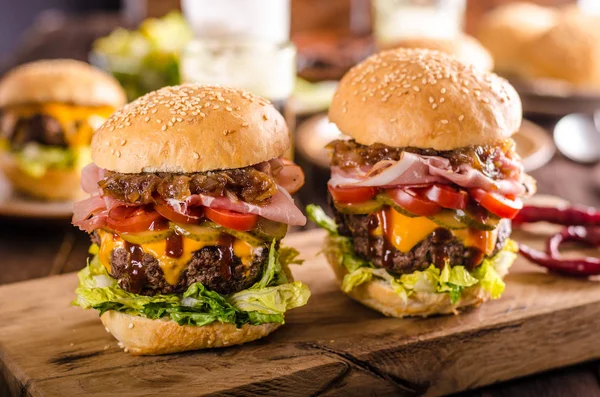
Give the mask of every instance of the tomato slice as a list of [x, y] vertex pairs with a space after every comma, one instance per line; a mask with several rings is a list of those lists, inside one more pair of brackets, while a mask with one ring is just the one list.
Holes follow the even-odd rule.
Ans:
[[175, 223], [193, 224], [198, 223], [202, 220], [203, 212], [202, 207], [192, 207], [188, 209], [188, 214], [183, 214], [176, 211], [170, 206], [166, 204], [157, 205], [153, 208], [160, 214], [167, 219]]
[[388, 189], [387, 193], [394, 202], [407, 211], [413, 214], [421, 216], [431, 216], [443, 210], [441, 206], [416, 193], [414, 190], [406, 188], [403, 189], [399, 188], [394, 189]]
[[463, 190], [459, 190], [447, 185], [440, 185], [436, 184], [427, 188], [417, 191], [431, 201], [445, 208], [454, 209], [465, 209], [468, 203], [468, 194]]
[[144, 207], [133, 207], [119, 206], [109, 211], [107, 222], [107, 226], [118, 232], [123, 232], [134, 233], [152, 230], [159, 230], [168, 227], [167, 221], [156, 211], [150, 208]]
[[508, 218], [513, 219], [523, 206], [523, 202], [518, 198], [513, 198], [505, 197], [497, 193], [491, 193], [481, 189], [472, 189], [470, 192], [471, 196], [483, 207], [494, 214], [502, 218]]
[[258, 219], [258, 215], [240, 213], [222, 209], [205, 208], [204, 212], [207, 218], [227, 228], [240, 231], [247, 231], [252, 229], [256, 226]]
[[336, 202], [345, 203], [356, 203], [363, 202], [369, 200], [373, 198], [377, 192], [377, 188], [371, 187], [334, 187], [328, 184], [328, 189], [331, 194], [333, 198]]

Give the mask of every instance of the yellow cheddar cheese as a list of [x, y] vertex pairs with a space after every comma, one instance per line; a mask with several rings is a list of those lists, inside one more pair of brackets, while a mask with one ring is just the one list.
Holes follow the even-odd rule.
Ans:
[[[166, 252], [167, 248], [167, 240], [165, 239], [139, 245], [142, 251], [151, 255], [158, 259], [159, 265], [163, 272], [165, 280], [172, 285], [176, 285], [179, 281], [180, 275], [184, 271], [191, 260], [194, 252], [208, 246], [214, 246], [218, 245], [218, 241], [197, 241], [193, 239], [182, 236], [182, 255], [176, 258], [168, 256]], [[126, 247], [126, 243], [119, 235], [99, 230], [101, 241], [99, 255], [100, 263], [111, 273], [111, 253], [114, 249]], [[235, 255], [241, 259], [244, 265], [250, 265], [256, 248], [244, 241], [236, 239], [233, 242], [233, 251]]]

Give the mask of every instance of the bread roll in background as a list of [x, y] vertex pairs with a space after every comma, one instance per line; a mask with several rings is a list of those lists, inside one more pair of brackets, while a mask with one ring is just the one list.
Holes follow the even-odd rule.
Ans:
[[555, 25], [559, 16], [557, 10], [524, 2], [515, 2], [498, 7], [490, 12], [483, 18], [479, 32], [476, 36], [485, 47], [489, 50], [493, 57], [496, 70], [503, 73], [522, 74], [524, 65], [523, 58], [524, 47], [530, 42], [546, 32]]
[[452, 55], [462, 62], [470, 64], [484, 71], [491, 71], [494, 67], [494, 62], [492, 56], [489, 52], [478, 40], [471, 36], [465, 34], [461, 34], [451, 39], [446, 39], [426, 37], [416, 37], [403, 39], [396, 43], [394, 47], [411, 48], [415, 49], [419, 48], [435, 50]]

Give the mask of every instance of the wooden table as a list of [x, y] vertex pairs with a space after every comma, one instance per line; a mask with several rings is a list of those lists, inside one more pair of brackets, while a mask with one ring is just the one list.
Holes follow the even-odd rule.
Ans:
[[[82, 267], [85, 263], [89, 241], [86, 235], [71, 226], [68, 220], [61, 222], [42, 222], [0, 218], [0, 284], [12, 283], [29, 279], [74, 271]], [[553, 396], [562, 397], [571, 396], [600, 397], [600, 362], [593, 362], [508, 382], [461, 394], [461, 396], [485, 397], [494, 396]], [[558, 155], [546, 167], [531, 173], [537, 180], [540, 193], [554, 194], [574, 202], [600, 207], [600, 168], [577, 165]], [[63, 51], [58, 53], [49, 50], [49, 42], [64, 43], [64, 38], [73, 37], [73, 29], [53, 29], [45, 33], [46, 40], [36, 37], [29, 37], [30, 46], [22, 49], [12, 62], [19, 63], [23, 61], [46, 57], [66, 56], [64, 45], [59, 46]], [[314, 168], [307, 168], [309, 185], [301, 196], [302, 201], [306, 201], [307, 194], [322, 202], [324, 196], [314, 196], [315, 192], [325, 193], [323, 181], [328, 177]], [[95, 33], [82, 35], [84, 41], [89, 44], [94, 36], [105, 33], [107, 24], [99, 23], [91, 25], [87, 22], [79, 21], [77, 31], [84, 26], [93, 26]], [[6, 391], [0, 378], [0, 395], [4, 395]], [[75, 51], [71, 56], [84, 58], [80, 52]], [[85, 46], [80, 43], [75, 46], [80, 50]]]

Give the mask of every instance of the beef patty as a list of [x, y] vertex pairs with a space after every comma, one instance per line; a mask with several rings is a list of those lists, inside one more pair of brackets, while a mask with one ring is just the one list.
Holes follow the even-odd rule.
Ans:
[[[193, 283], [199, 282], [209, 289], [222, 294], [229, 294], [246, 289], [253, 285], [260, 277], [268, 256], [269, 250], [266, 246], [256, 252], [250, 265], [244, 265], [239, 257], [235, 256], [232, 252], [224, 253], [221, 247], [211, 246], [195, 251], [192, 258], [180, 276], [178, 284], [172, 285], [165, 280], [164, 275], [157, 258], [148, 253], [144, 253], [139, 264], [131, 261], [131, 253], [124, 248], [114, 249], [111, 254], [111, 276], [117, 280], [120, 287], [129, 292], [144, 295], [183, 293]], [[222, 269], [226, 255], [231, 255], [230, 265]], [[100, 242], [95, 232], [91, 239], [96, 243]]]
[[2, 112], [0, 115], [0, 126], [1, 130], [0, 135], [9, 140], [13, 149], [20, 149], [26, 144], [32, 142], [50, 146], [67, 147], [68, 144], [65, 137], [64, 132], [60, 124], [57, 120], [50, 116], [42, 114], [38, 114], [28, 117], [17, 118], [12, 114], [8, 112]]
[[[371, 262], [374, 266], [386, 269], [395, 274], [409, 274], [415, 271], [427, 269], [432, 263], [441, 268], [448, 259], [453, 266], [461, 265], [471, 270], [481, 263], [484, 258], [484, 253], [473, 247], [465, 247], [460, 240], [453, 236], [449, 230], [440, 227], [406, 253], [400, 251], [387, 242], [383, 236], [371, 236], [369, 229], [370, 215], [353, 215], [340, 213], [332, 205], [339, 234], [353, 238], [354, 253]], [[499, 223], [497, 240], [492, 256], [502, 249], [511, 232], [510, 221], [504, 220]]]

